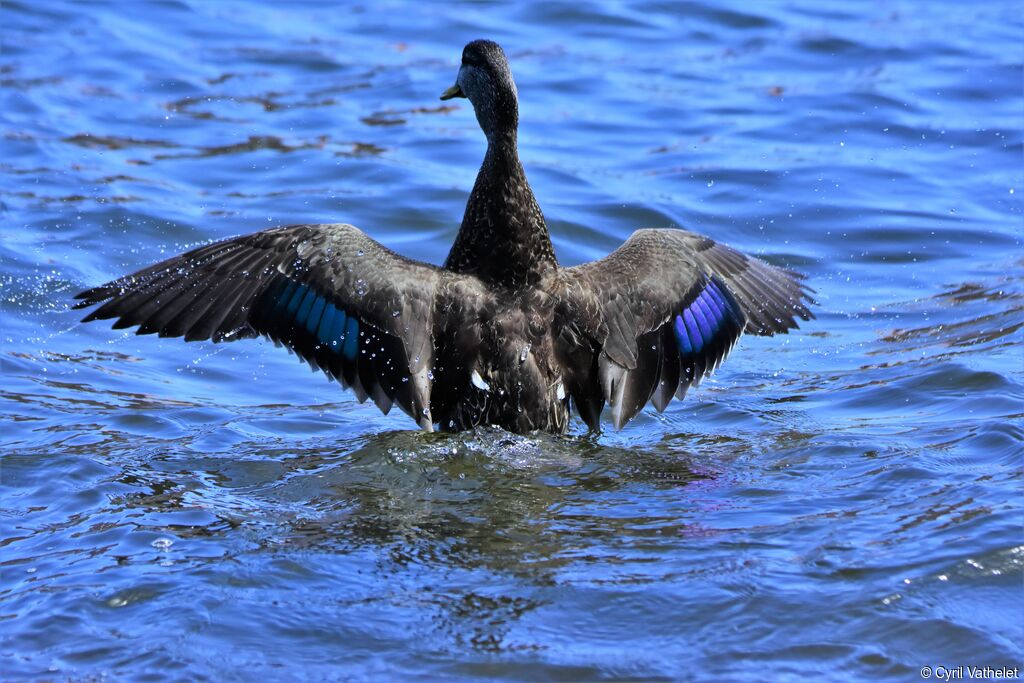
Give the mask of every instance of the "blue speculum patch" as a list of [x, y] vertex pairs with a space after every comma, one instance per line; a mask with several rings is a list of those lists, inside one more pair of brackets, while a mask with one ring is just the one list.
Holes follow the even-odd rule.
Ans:
[[730, 307], [718, 284], [713, 281], [709, 281], [690, 305], [685, 308], [674, 320], [674, 327], [680, 351], [685, 354], [698, 353], [711, 343], [727, 318]]
[[295, 327], [305, 328], [310, 334], [315, 336], [320, 344], [350, 360], [355, 360], [358, 348], [359, 323], [357, 319], [332, 303], [309, 287], [289, 280], [276, 288], [270, 299], [271, 304], [265, 320], [281, 323], [293, 323]]

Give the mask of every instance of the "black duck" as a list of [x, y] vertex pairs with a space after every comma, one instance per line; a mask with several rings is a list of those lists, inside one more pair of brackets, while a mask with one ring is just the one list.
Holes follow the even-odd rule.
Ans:
[[489, 144], [454, 244], [443, 267], [410, 260], [387, 249], [350, 224], [284, 226], [204, 246], [77, 295], [79, 308], [102, 304], [83, 321], [117, 318], [114, 328], [138, 327], [138, 333], [219, 342], [265, 335], [354, 391], [360, 402], [370, 397], [385, 414], [396, 404], [424, 429], [459, 430], [490, 423], [517, 432], [567, 430], [571, 404], [591, 430], [599, 430], [601, 411], [607, 402], [615, 428], [621, 427], [649, 401], [660, 411], [718, 366], [742, 334], [771, 335], [798, 327], [795, 318], [811, 319], [809, 292], [798, 276], [691, 232], [675, 229], [641, 229], [605, 259], [570, 268], [558, 264], [542, 214], [525, 175], [517, 153], [518, 94], [503, 50], [493, 42], [479, 39], [465, 46], [456, 82], [441, 98], [468, 97]]

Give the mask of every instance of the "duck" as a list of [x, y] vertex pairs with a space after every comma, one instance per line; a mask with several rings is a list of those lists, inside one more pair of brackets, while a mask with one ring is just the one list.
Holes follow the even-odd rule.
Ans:
[[455, 82], [440, 99], [468, 98], [488, 145], [452, 248], [442, 266], [411, 259], [392, 251], [352, 225], [343, 223], [289, 225], [213, 242], [77, 294], [75, 308], [95, 307], [82, 321], [114, 320], [113, 328], [196, 341], [226, 342], [262, 336], [287, 349], [352, 392], [361, 403], [370, 398], [385, 415], [396, 405], [426, 431], [460, 431], [491, 424], [516, 433], [568, 431], [573, 410], [591, 432], [600, 432], [604, 410], [618, 430], [650, 403], [660, 413], [719, 366], [743, 334], [767, 336], [788, 332], [811, 318], [812, 292], [799, 274], [745, 254], [698, 233], [678, 228], [639, 229], [606, 258], [570, 267], [559, 265], [544, 216], [528, 181], [518, 153], [518, 91], [504, 50], [492, 40], [475, 40], [465, 45]]

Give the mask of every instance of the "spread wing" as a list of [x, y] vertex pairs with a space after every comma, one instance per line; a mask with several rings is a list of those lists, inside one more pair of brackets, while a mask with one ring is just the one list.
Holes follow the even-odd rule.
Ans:
[[286, 226], [207, 245], [77, 295], [76, 309], [103, 303], [83, 320], [117, 319], [113, 328], [139, 327], [138, 333], [217, 342], [264, 335], [287, 348], [355, 392], [361, 402], [370, 396], [386, 414], [395, 402], [425, 429], [432, 429], [430, 407], [433, 319], [437, 296], [458, 277], [433, 266], [409, 260], [388, 250], [349, 224]]
[[662, 412], [674, 394], [681, 399], [689, 388], [720, 364], [743, 332], [770, 335], [797, 327], [796, 318], [811, 319], [809, 290], [796, 275], [683, 229], [638, 230], [617, 250], [604, 259], [561, 271], [558, 285], [562, 308], [561, 345], [567, 386], [579, 413], [592, 429], [597, 429], [605, 400], [611, 405], [616, 429], [633, 417], [649, 400]]

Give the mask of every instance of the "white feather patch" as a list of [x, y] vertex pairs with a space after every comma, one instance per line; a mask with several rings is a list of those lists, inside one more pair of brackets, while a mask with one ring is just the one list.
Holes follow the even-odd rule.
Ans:
[[485, 381], [476, 369], [474, 369], [471, 375], [471, 381], [473, 385], [477, 388], [481, 390], [489, 392], [490, 388], [489, 384]]

